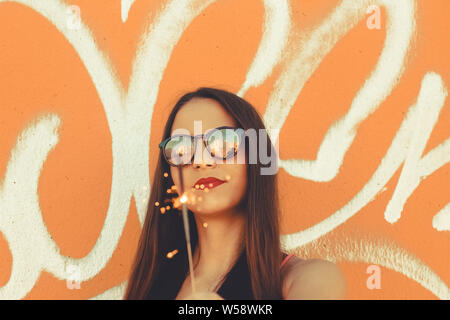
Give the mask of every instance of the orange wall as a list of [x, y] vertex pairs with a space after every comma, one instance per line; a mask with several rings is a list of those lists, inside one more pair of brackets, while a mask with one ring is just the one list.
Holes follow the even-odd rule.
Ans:
[[[279, 128], [280, 182], [282, 202], [282, 240], [285, 250], [305, 258], [317, 257], [337, 262], [348, 279], [348, 299], [450, 299], [450, 193], [450, 104], [447, 93], [450, 82], [450, 0], [417, 1], [257, 0], [182, 0], [168, 1], [82, 0], [0, 1], [0, 299], [121, 299], [144, 216], [163, 125], [170, 109], [183, 92], [202, 86], [214, 86], [230, 90], [249, 100], [260, 111], [268, 128]], [[369, 289], [367, 282], [374, 277], [366, 271], [371, 264], [379, 267], [380, 289]]]

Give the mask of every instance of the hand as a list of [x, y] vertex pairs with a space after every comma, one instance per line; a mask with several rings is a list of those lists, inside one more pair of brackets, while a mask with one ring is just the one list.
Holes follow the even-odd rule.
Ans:
[[192, 293], [180, 300], [224, 300], [221, 296], [214, 292], [209, 292], [205, 291], [201, 292]]

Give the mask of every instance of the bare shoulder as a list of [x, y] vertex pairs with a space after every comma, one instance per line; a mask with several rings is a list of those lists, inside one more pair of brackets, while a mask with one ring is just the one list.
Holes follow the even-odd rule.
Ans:
[[287, 300], [313, 300], [318, 299], [322, 300], [329, 299], [337, 299], [335, 300], [345, 299], [347, 287], [345, 277], [341, 269], [333, 262], [321, 259], [313, 259], [305, 260], [294, 256], [283, 266], [281, 275], [282, 277], [282, 286], [283, 298]]

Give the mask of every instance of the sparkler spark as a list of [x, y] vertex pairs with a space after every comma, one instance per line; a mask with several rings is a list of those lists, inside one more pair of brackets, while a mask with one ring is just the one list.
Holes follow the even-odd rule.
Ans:
[[178, 251], [177, 249], [176, 249], [172, 251], [167, 253], [166, 256], [166, 257], [170, 259], [179, 252]]

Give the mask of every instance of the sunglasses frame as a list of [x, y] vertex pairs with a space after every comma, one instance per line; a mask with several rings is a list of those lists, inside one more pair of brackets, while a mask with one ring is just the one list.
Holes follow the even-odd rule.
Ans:
[[[170, 166], [179, 167], [180, 165], [173, 164], [168, 160], [164, 151], [165, 146], [171, 139], [179, 136], [183, 136], [190, 137], [194, 144], [194, 148], [190, 162], [185, 164], [181, 164], [182, 167], [186, 165], [191, 164], [196, 152], [197, 143], [197, 138], [202, 138], [203, 143], [208, 152], [210, 156], [216, 159], [225, 160], [235, 156], [242, 145], [242, 141], [244, 137], [244, 129], [237, 127], [225, 126], [221, 126], [211, 130], [204, 134], [194, 135], [196, 136], [191, 136], [184, 134], [177, 134], [173, 136], [167, 138], [161, 142], [160, 142], [158, 146], [161, 150], [165, 160]], [[233, 154], [231, 154], [225, 158], [221, 157], [217, 157], [212, 155], [208, 146], [207, 141], [212, 134], [221, 129], [231, 129], [235, 130], [241, 139], [238, 147]]]

